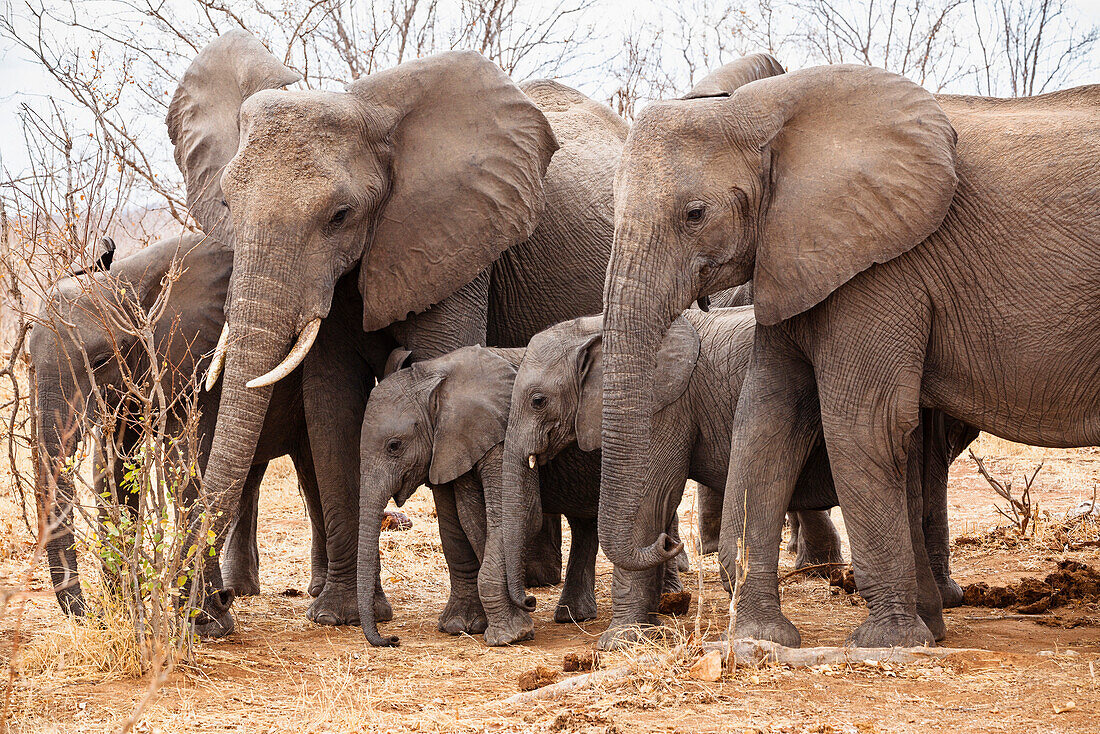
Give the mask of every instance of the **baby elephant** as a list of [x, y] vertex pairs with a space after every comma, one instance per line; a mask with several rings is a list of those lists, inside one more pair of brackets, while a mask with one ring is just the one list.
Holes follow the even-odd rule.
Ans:
[[[507, 599], [499, 516], [486, 507], [500, 507], [501, 467], [509, 407], [516, 370], [525, 350], [467, 347], [438, 358], [403, 367], [404, 351], [394, 352], [386, 376], [371, 393], [365, 411], [361, 444], [361, 514], [358, 571], [359, 612], [364, 633], [371, 645], [396, 645], [397, 637], [382, 637], [377, 630], [376, 599], [382, 599], [377, 521], [391, 497], [400, 506], [423, 483], [436, 488], [436, 498], [452, 504], [453, 513], [437, 507], [442, 542], [450, 576], [451, 596], [439, 619], [439, 629], [452, 634], [485, 632], [489, 644], [504, 631], [515, 640], [532, 634], [528, 600], [519, 609]], [[536, 473], [533, 492], [541, 494], [537, 519], [531, 517], [528, 528], [542, 524], [543, 513], [567, 515], [573, 537], [565, 580], [555, 619], [564, 622], [595, 617], [594, 568], [598, 540], [595, 520], [598, 510], [599, 456], [575, 450], [564, 452]], [[545, 562], [545, 541], [539, 535], [522, 541], [531, 557]], [[670, 588], [679, 588], [674, 562], [670, 562]], [[444, 526], [446, 517], [457, 517], [462, 530]]]
[[[671, 328], [658, 355], [652, 451], [645, 521], [662, 528], [678, 506], [687, 478], [701, 483], [700, 524], [705, 543], [716, 535], [727, 470], [733, 414], [751, 350], [754, 322], [752, 307], [687, 311]], [[522, 539], [527, 537], [531, 498], [524, 490], [524, 475], [532, 464], [544, 463], [575, 443], [588, 452], [601, 447], [602, 380], [601, 316], [565, 321], [538, 334], [531, 340], [515, 381], [505, 451], [502, 516], [504, 548], [510, 594], [514, 604], [524, 596], [516, 580], [523, 577]], [[837, 503], [823, 444], [809, 459], [790, 506], [800, 523], [798, 561], [801, 566], [841, 562], [840, 540], [826, 510]], [[654, 624], [661, 588], [661, 571], [626, 572], [616, 567], [613, 579], [613, 618], [599, 645], [605, 648], [641, 634], [644, 627]]]

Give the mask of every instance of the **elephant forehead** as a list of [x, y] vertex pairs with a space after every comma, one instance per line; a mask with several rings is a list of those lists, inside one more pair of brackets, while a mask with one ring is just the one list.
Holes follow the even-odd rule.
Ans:
[[399, 372], [379, 382], [371, 392], [365, 409], [364, 432], [376, 431], [386, 433], [392, 433], [396, 431], [412, 430], [418, 423], [419, 411], [409, 396], [403, 375]]

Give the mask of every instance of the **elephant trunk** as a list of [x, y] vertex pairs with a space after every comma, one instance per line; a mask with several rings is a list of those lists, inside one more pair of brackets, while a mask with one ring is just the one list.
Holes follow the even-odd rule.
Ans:
[[357, 577], [357, 600], [362, 630], [370, 645], [384, 647], [397, 645], [399, 640], [396, 636], [382, 637], [377, 628], [374, 602], [376, 589], [380, 587], [380, 553], [379, 542], [381, 522], [386, 505], [392, 495], [378, 489], [392, 486], [392, 482], [364, 466], [361, 473], [361, 482]]
[[[213, 515], [212, 520], [216, 535], [216, 549], [220, 549], [238, 507], [243, 486], [250, 469], [273, 389], [270, 385], [253, 388], [245, 386], [249, 381], [268, 372], [282, 361], [297, 333], [292, 326], [301, 320], [298, 295], [294, 287], [295, 269], [288, 266], [278, 267], [270, 252], [278, 252], [276, 248], [252, 241], [242, 241], [235, 252], [233, 279], [227, 317], [229, 326], [221, 400], [216, 428], [203, 480], [203, 488]], [[216, 620], [228, 615], [228, 604], [223, 604], [223, 595], [207, 595], [203, 603], [203, 610]], [[221, 580], [215, 554], [207, 567], [206, 586], [210, 589], [220, 589]]]
[[635, 542], [642, 500], [647, 491], [651, 445], [652, 401], [654, 386], [655, 359], [663, 337], [673, 320], [694, 298], [694, 294], [676, 299], [670, 287], [664, 296], [656, 280], [662, 270], [657, 261], [657, 237], [638, 238], [618, 232], [605, 288], [605, 310], [603, 340], [604, 375], [603, 380], [602, 458], [598, 524], [599, 541], [609, 561], [626, 570], [642, 570], [665, 563], [679, 553], [683, 546], [661, 530], [652, 544], [639, 548]]
[[53, 501], [48, 506], [46, 551], [51, 580], [59, 604], [64, 612], [78, 616], [84, 616], [85, 606], [79, 581], [73, 527], [74, 503], [75, 499], [73, 479], [64, 466], [80, 441], [80, 426], [74, 414], [76, 408], [64, 399], [59, 381], [42, 376], [38, 381], [37, 400], [39, 415], [39, 464], [37, 468], [37, 495], [45, 501], [53, 492]]
[[536, 599], [525, 592], [526, 550], [528, 539], [538, 532], [542, 517], [538, 467], [530, 467], [528, 444], [513, 436], [510, 431], [506, 439], [502, 472], [501, 503], [502, 535], [508, 596], [513, 604], [528, 611], [534, 611]]

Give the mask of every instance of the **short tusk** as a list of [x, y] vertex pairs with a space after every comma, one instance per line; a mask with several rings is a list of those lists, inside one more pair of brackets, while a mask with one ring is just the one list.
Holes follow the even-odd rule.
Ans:
[[295, 344], [283, 361], [271, 371], [246, 383], [247, 388], [257, 388], [272, 385], [290, 374], [304, 359], [316, 339], [321, 323], [321, 318], [316, 318], [307, 324], [301, 332]]
[[529, 454], [529, 466], [531, 469], [535, 469], [537, 462], [536, 456], [533, 454]]
[[213, 355], [210, 367], [207, 374], [204, 387], [207, 392], [211, 391], [217, 382], [224, 366], [227, 345], [229, 333], [229, 325], [227, 320], [224, 324], [216, 346]]

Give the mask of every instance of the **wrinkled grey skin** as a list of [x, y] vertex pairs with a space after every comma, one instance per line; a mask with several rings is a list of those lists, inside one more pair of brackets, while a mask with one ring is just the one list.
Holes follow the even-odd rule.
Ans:
[[[1100, 141], [1100, 86], [1084, 87], [1016, 101], [932, 95], [900, 77], [868, 67], [831, 66], [760, 79], [723, 97], [662, 103], [647, 108], [633, 126], [616, 182], [616, 240], [606, 289], [604, 439], [600, 542], [611, 561], [636, 567], [662, 557], [663, 544], [630, 536], [636, 504], [604, 520], [607, 486], [628, 486], [644, 472], [649, 429], [629, 422], [647, 411], [652, 383], [651, 361], [673, 316], [698, 297], [752, 279], [758, 329], [735, 420], [726, 497], [748, 497], [748, 503], [725, 502], [719, 556], [729, 574], [735, 571], [738, 544], [743, 542], [748, 575], [740, 600], [737, 634], [799, 645], [799, 633], [780, 611], [776, 569], [781, 519], [806, 458], [823, 432], [853, 553], [857, 583], [870, 615], [848, 638], [859, 646], [932, 644], [942, 618], [921, 522], [929, 503], [922, 480], [922, 408], [942, 411], [973, 427], [1023, 442], [1049, 446], [1091, 445], [1100, 441], [1100, 384], [1092, 377], [1100, 350], [1091, 305], [1100, 294], [1100, 174], [1094, 154]], [[1031, 283], [1048, 297], [1018, 299], [1003, 284]]]
[[[486, 507], [499, 507], [504, 436], [515, 370], [525, 350], [466, 347], [445, 356], [403, 367], [407, 352], [398, 351], [389, 365], [395, 370], [378, 384], [367, 401], [361, 437], [362, 483], [360, 530], [359, 583], [360, 615], [365, 636], [373, 646], [396, 645], [397, 637], [379, 635], [373, 601], [379, 598], [380, 574], [378, 519], [391, 497], [400, 507], [420, 485], [427, 484], [448, 504], [437, 508], [444, 551], [458, 536], [469, 538], [472, 552], [465, 556], [453, 549], [446, 553], [452, 593], [439, 620], [439, 630], [453, 634], [485, 632], [490, 645], [493, 631], [510, 626], [515, 615], [505, 589], [499, 515]], [[567, 574], [555, 618], [561, 622], [595, 617], [594, 567], [597, 544], [595, 522], [598, 484], [596, 463], [590, 456], [574, 450], [541, 469], [547, 510], [567, 515], [573, 534]], [[458, 518], [461, 528], [448, 527], [451, 516]]]
[[[246, 32], [226, 33], [201, 52], [184, 75], [169, 108], [168, 127], [187, 186], [189, 207], [203, 227], [234, 246], [234, 270], [229, 312], [232, 345], [226, 360], [222, 406], [204, 482], [233, 515], [272, 389], [245, 385], [279, 364], [308, 323], [321, 318], [320, 332], [303, 362], [303, 396], [325, 518], [329, 567], [325, 587], [306, 615], [324, 625], [359, 621], [355, 576], [359, 507], [359, 434], [369, 388], [384, 372], [370, 357], [380, 347], [403, 347], [421, 361], [473, 343], [515, 346], [549, 323], [599, 308], [600, 282], [611, 244], [610, 160], [594, 176], [573, 178], [567, 166], [557, 178], [546, 168], [559, 144], [532, 88], [527, 97], [489, 61], [471, 52], [453, 52], [420, 59], [356, 80], [346, 92], [280, 91], [299, 79]], [[205, 634], [218, 634], [232, 619], [227, 605], [207, 593]], [[448, 547], [466, 557], [473, 552], [468, 539], [460, 533]], [[618, 125], [617, 146], [625, 139], [626, 125], [606, 110], [604, 125]], [[220, 570], [212, 563], [205, 574], [213, 591], [221, 586]], [[553, 104], [566, 109], [574, 104], [562, 93]], [[445, 490], [437, 490], [437, 504], [446, 508]], [[461, 527], [454, 516], [447, 527]]]
[[[690, 308], [670, 331], [656, 357], [654, 447], [640, 524], [667, 524], [679, 504], [687, 478], [700, 483], [699, 524], [714, 540], [716, 519], [720, 519], [734, 409], [751, 350], [754, 323], [752, 307], [714, 309], [709, 313]], [[537, 334], [529, 345], [515, 381], [505, 447], [503, 503], [504, 545], [513, 604], [524, 599], [523, 585], [512, 582], [525, 563], [515, 544], [527, 535], [527, 518], [539, 500], [529, 491], [529, 455], [542, 465], [572, 445], [599, 454], [602, 369], [602, 316], [592, 316], [561, 323]], [[836, 501], [823, 445], [813, 454], [791, 501], [792, 514], [801, 518], [803, 530], [797, 549], [798, 567], [842, 561], [839, 537], [827, 514]], [[632, 571], [616, 568], [613, 577], [613, 619], [598, 645], [606, 649], [621, 641], [631, 640], [654, 623], [664, 569]]]
[[[108, 328], [100, 303], [149, 309], [162, 291], [162, 280], [176, 257], [182, 261], [182, 274], [173, 282], [163, 317], [158, 321], [154, 335], [157, 352], [172, 368], [162, 386], [169, 401], [188, 406], [191, 399], [180, 391], [192, 389], [191, 375], [202, 377], [223, 325], [223, 310], [233, 254], [214, 240], [197, 234], [160, 240], [132, 255], [112, 262], [109, 270], [98, 269], [59, 281], [29, 335], [28, 350], [36, 372], [42, 466], [38, 467], [40, 490], [44, 494], [57, 470], [72, 456], [81, 440], [80, 425], [98, 409], [97, 393], [108, 411], [115, 412], [122, 396], [118, 390], [123, 374], [142, 375], [147, 371], [143, 350], [135, 346], [136, 337], [116, 328]], [[265, 421], [242, 500], [245, 508], [231, 529], [224, 553], [227, 593], [241, 595], [259, 594], [256, 512], [259, 485], [268, 461], [288, 453], [293, 459], [313, 527], [311, 594], [316, 596], [324, 586], [326, 567], [324, 533], [301, 401], [300, 374], [295, 372], [277, 386]], [[51, 519], [60, 529], [47, 542], [47, 558], [61, 608], [79, 615], [84, 611], [73, 546], [72, 517], [73, 481], [60, 473]], [[206, 463], [217, 414], [219, 390], [199, 394], [199, 445], [196, 460], [200, 470]], [[95, 472], [96, 494], [122, 491], [123, 462], [117, 461], [109, 468]], [[106, 433], [116, 436], [118, 454], [131, 456], [137, 434], [122, 423]], [[169, 432], [178, 432], [182, 416], [171, 416]], [[119, 500], [131, 505], [137, 498], [125, 493]], [[98, 452], [97, 466], [105, 467], [105, 455]], [[118, 355], [125, 355], [125, 370]], [[88, 368], [94, 370], [94, 387]]]

